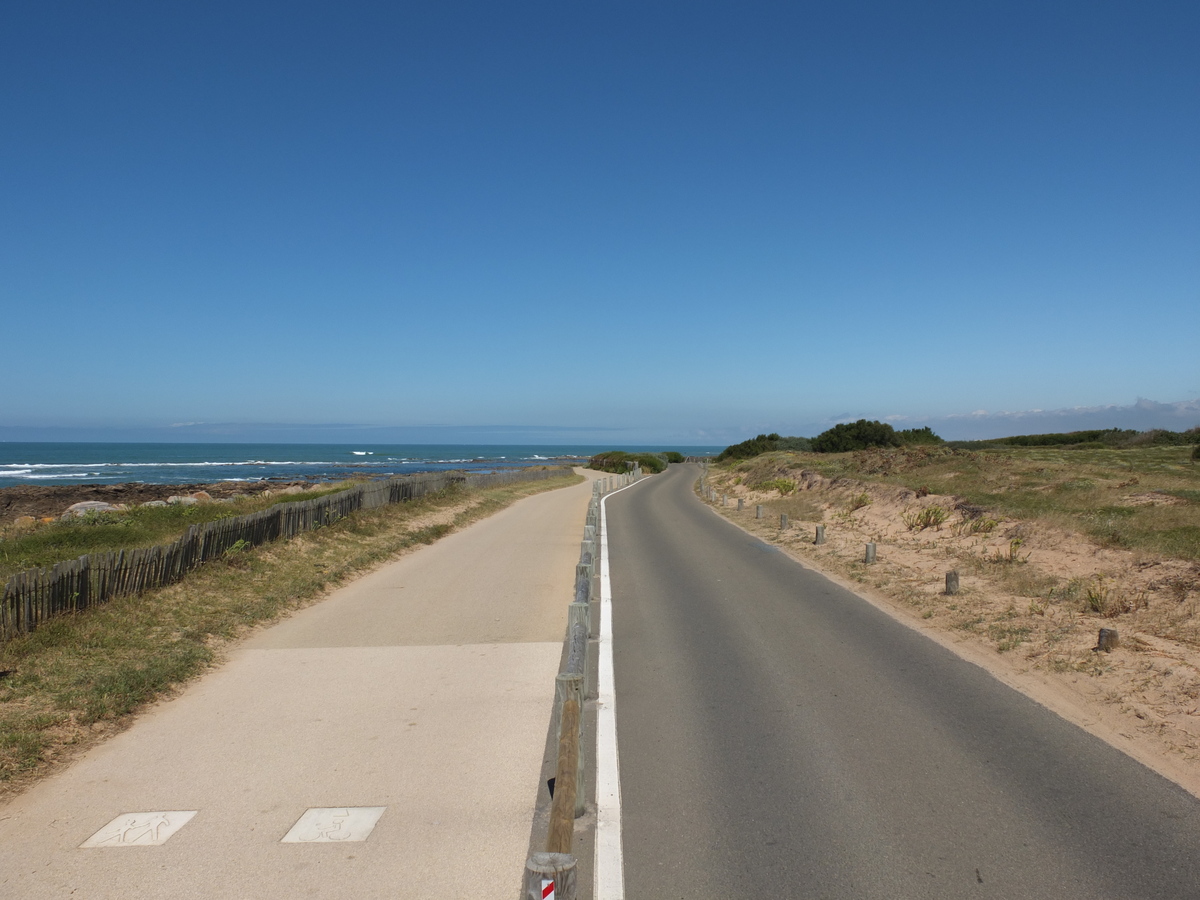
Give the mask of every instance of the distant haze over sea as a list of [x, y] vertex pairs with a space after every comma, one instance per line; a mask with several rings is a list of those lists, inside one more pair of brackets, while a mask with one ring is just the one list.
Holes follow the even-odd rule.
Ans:
[[[491, 471], [501, 468], [536, 465], [576, 464], [609, 447], [593, 445], [565, 445], [365, 444], [223, 443], [0, 442], [0, 487], [35, 484], [109, 484], [131, 482], [166, 484], [209, 483], [222, 481], [301, 480], [322, 481], [452, 470]], [[671, 449], [694, 455], [720, 452], [723, 447], [628, 447], [621, 449], [658, 451]]]

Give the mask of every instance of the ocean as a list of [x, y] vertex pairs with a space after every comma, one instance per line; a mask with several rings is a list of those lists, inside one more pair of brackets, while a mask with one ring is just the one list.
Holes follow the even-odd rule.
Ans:
[[[33, 484], [109, 484], [131, 482], [162, 484], [207, 483], [225, 481], [321, 481], [451, 470], [491, 471], [520, 466], [577, 463], [611, 447], [588, 445], [554, 446], [516, 445], [343, 445], [321, 444], [112, 443], [65, 443], [0, 442], [0, 487]], [[687, 455], [717, 454], [722, 447], [628, 447], [618, 448], [633, 451], [677, 450]]]

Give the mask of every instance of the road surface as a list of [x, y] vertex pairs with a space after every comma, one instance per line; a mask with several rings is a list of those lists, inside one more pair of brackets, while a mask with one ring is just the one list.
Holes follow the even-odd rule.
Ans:
[[1200, 897], [1200, 802], [1185, 791], [715, 514], [691, 493], [699, 468], [682, 465], [607, 500], [626, 894], [630, 900], [774, 897], [867, 900], [982, 898], [1080, 900]]

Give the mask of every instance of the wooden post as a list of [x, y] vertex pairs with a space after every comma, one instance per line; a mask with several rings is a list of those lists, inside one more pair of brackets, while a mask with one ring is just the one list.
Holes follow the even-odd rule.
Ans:
[[868, 564], [876, 562], [876, 545], [873, 541], [866, 544], [864, 562]]
[[945, 594], [952, 596], [958, 593], [960, 584], [959, 574], [954, 570], [946, 572], [945, 581]]
[[739, 512], [744, 510], [744, 498], [738, 498], [737, 505], [737, 509]]
[[780, 514], [780, 529], [785, 531], [788, 527], [788, 518], [787, 514]]
[[763, 519], [763, 505], [756, 505], [755, 510], [756, 510], [755, 515], [756, 519]]
[[1120, 645], [1119, 634], [1115, 629], [1101, 628], [1099, 631], [1097, 646], [1092, 650], [1099, 651], [1110, 652]]
[[582, 629], [583, 636], [581, 652], [582, 660], [579, 666], [584, 679], [583, 692], [584, 699], [592, 695], [590, 668], [588, 664], [589, 651], [588, 638], [590, 634], [590, 607], [588, 603], [573, 602], [569, 606], [568, 631], [574, 645], [577, 629]]
[[825, 525], [816, 525], [814, 544], [819, 545], [825, 543]]
[[583, 764], [583, 749], [581, 737], [582, 721], [581, 704], [572, 698], [563, 703], [556, 767], [556, 780], [547, 848], [549, 852], [570, 852], [573, 832], [573, 820], [584, 814], [586, 805]]
[[555, 735], [560, 734], [562, 709], [565, 702], [572, 699], [578, 702], [581, 708], [584, 700], [583, 691], [583, 678], [581, 674], [573, 673], [562, 673], [555, 677], [555, 700], [552, 715], [551, 732]]
[[721, 503], [722, 507], [728, 506], [727, 505], [727, 495], [722, 493], [721, 498]]
[[527, 859], [521, 895], [521, 900], [544, 900], [547, 882], [553, 883], [553, 895], [556, 900], [577, 900], [576, 858], [566, 853], [534, 853]]
[[550, 817], [547, 851], [554, 853], [570, 853], [572, 849], [574, 822], [581, 787], [577, 780], [578, 773], [580, 705], [575, 699], [569, 699], [563, 704], [560, 737], [558, 745], [554, 795]]

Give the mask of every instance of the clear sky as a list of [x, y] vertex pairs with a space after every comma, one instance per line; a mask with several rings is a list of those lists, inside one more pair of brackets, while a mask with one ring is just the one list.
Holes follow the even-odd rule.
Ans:
[[608, 429], [631, 441], [736, 439], [762, 431], [806, 434], [846, 416], [949, 423], [973, 414], [1200, 399], [1200, 3], [1186, 2], [568, 2], [68, 2], [6, 3], [0, 34], [0, 427], [146, 428], [183, 423], [416, 426], [519, 426], [564, 431], [563, 443]]

